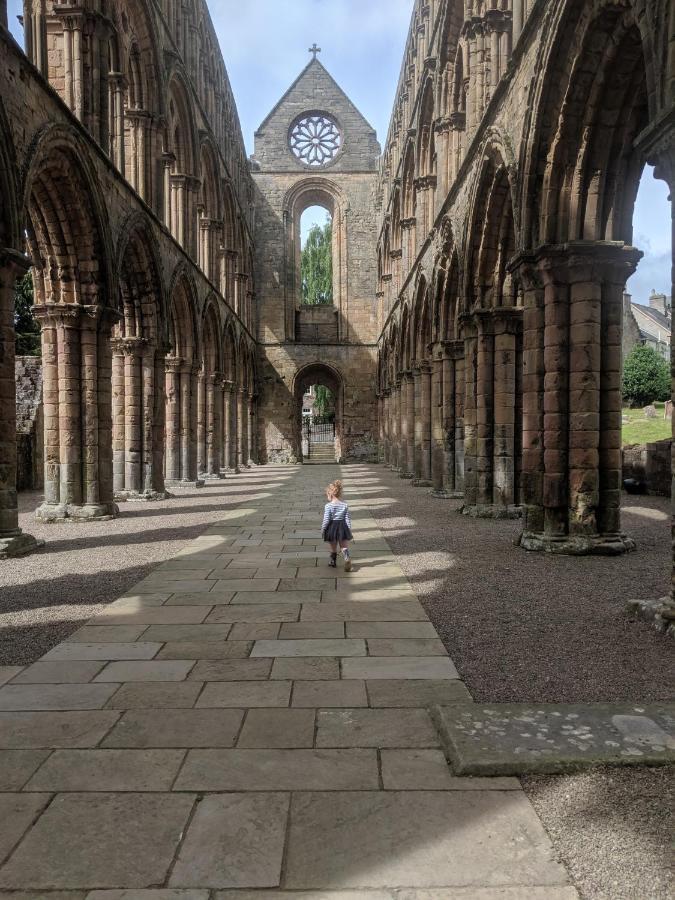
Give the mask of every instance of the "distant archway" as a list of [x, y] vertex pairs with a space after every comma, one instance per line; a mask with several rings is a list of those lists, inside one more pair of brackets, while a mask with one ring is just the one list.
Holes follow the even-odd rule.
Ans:
[[[295, 454], [300, 462], [312, 461], [312, 446], [314, 434], [311, 429], [303, 426], [303, 399], [310, 388], [317, 386], [322, 386], [328, 389], [332, 395], [334, 406], [334, 459], [323, 459], [327, 455], [324, 448], [321, 460], [328, 462], [335, 461], [340, 462], [343, 455], [343, 405], [344, 401], [343, 380], [338, 370], [325, 364], [316, 362], [303, 367], [295, 376], [293, 392], [294, 400], [294, 425], [293, 434]], [[316, 432], [317, 444], [321, 443], [322, 449], [330, 441], [320, 440]], [[313, 452], [316, 460], [318, 447], [315, 447]]]

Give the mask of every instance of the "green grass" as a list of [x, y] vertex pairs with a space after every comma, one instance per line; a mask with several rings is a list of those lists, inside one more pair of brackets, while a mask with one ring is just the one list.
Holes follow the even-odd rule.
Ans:
[[672, 434], [672, 428], [671, 421], [664, 419], [664, 403], [654, 403], [659, 417], [653, 419], [648, 419], [644, 417], [642, 408], [636, 409], [624, 408], [622, 411], [623, 417], [629, 420], [622, 425], [622, 442], [624, 446], [631, 444], [640, 444], [662, 440], [670, 438]]

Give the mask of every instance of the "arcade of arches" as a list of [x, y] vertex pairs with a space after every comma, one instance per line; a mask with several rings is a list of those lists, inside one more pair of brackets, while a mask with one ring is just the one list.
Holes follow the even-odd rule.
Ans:
[[[2, 407], [0, 529], [2, 556], [29, 551], [35, 543], [18, 529], [15, 478], [12, 292], [15, 279], [31, 266], [43, 352], [45, 493], [37, 515], [45, 520], [115, 518], [119, 499], [154, 499], [181, 485], [195, 485], [250, 464], [299, 460], [298, 405], [308, 384], [327, 383], [336, 395], [340, 460], [382, 461], [438, 497], [463, 497], [466, 516], [523, 517], [521, 548], [558, 552], [620, 554], [634, 545], [620, 524], [622, 290], [642, 255], [632, 244], [632, 211], [642, 170], [648, 162], [673, 189], [675, 173], [675, 6], [665, 0], [416, 0], [388, 135], [382, 151], [373, 130], [315, 57], [257, 130], [255, 154], [247, 160], [233, 96], [205, 1], [92, 0], [77, 6], [46, 0], [24, 0], [25, 56], [9, 35], [5, 0], [0, 3], [0, 346]], [[298, 268], [301, 214], [316, 203], [329, 209], [333, 220], [333, 303], [311, 307], [300, 304]]]

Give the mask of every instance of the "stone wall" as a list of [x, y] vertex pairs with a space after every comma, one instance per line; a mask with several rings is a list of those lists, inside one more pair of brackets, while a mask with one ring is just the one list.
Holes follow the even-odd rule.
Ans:
[[15, 362], [16, 396], [17, 472], [17, 490], [34, 490], [41, 489], [44, 483], [43, 444], [43, 414], [42, 401], [43, 397], [42, 362], [39, 357], [17, 357]]
[[[257, 130], [252, 167], [256, 191], [256, 272], [259, 354], [259, 448], [262, 462], [296, 462], [301, 459], [300, 426], [302, 392], [313, 383], [329, 386], [336, 396], [336, 454], [341, 460], [376, 459], [377, 411], [375, 396], [377, 324], [376, 277], [376, 220], [375, 193], [379, 148], [374, 131], [317, 59], [311, 62]], [[323, 206], [333, 218], [333, 305], [329, 307], [301, 306], [300, 251], [301, 215], [309, 206]], [[341, 141], [338, 153], [323, 166], [308, 166], [292, 154], [288, 136], [298, 118], [318, 112], [329, 115], [339, 128]]]
[[622, 455], [622, 475], [624, 479], [628, 478], [633, 479], [645, 486], [648, 493], [663, 496], [671, 496], [672, 477], [671, 472], [671, 449], [672, 441], [668, 439], [656, 442], [637, 445], [629, 445], [623, 448]]

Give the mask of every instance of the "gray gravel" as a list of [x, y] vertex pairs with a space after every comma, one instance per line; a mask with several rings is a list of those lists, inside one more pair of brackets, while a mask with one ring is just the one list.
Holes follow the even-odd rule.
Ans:
[[280, 470], [266, 471], [260, 468], [241, 476], [230, 476], [225, 481], [208, 483], [204, 488], [181, 491], [171, 500], [148, 503], [127, 502], [120, 505], [121, 517], [104, 523], [43, 525], [34, 520], [34, 511], [41, 499], [39, 494], [20, 494], [20, 525], [26, 531], [46, 541], [45, 550], [27, 557], [0, 562], [0, 665], [25, 665], [34, 661], [78, 628], [105, 605], [125, 593], [158, 563], [174, 556], [186, 542], [202, 533], [209, 524], [222, 518], [223, 510], [255, 496], [261, 486], [268, 486], [284, 477]]
[[672, 769], [599, 769], [594, 771], [559, 777], [542, 777], [522, 779], [525, 790], [582, 896], [596, 900], [673, 900], [673, 883], [668, 874], [672, 867], [672, 838], [674, 826], [675, 782]]
[[[644, 702], [672, 697], [672, 641], [624, 615], [623, 606], [627, 599], [663, 596], [669, 589], [671, 561], [669, 499], [652, 497], [624, 497], [624, 528], [638, 541], [638, 551], [618, 559], [557, 557], [518, 550], [512, 545], [521, 528], [518, 521], [472, 520], [458, 514], [459, 502], [437, 500], [380, 467], [382, 487], [373, 495], [374, 515], [471, 691], [477, 701], [583, 702], [621, 700]], [[671, 871], [675, 770], [667, 769], [599, 769], [566, 776], [523, 778], [523, 786], [584, 900], [664, 900], [673, 896]]]

